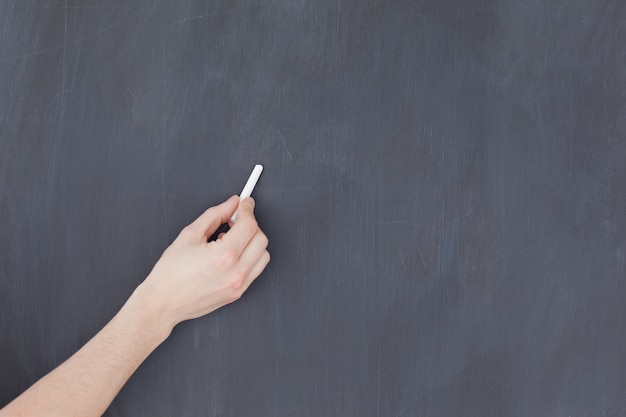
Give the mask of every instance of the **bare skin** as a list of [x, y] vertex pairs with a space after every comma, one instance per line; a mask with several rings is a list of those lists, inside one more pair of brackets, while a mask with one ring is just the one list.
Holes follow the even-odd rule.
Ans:
[[269, 241], [258, 226], [253, 211], [255, 202], [249, 197], [239, 204], [238, 220], [228, 232], [212, 243], [206, 241], [222, 223], [226, 223], [237, 208], [239, 199], [234, 196], [225, 202], [209, 209], [191, 224], [184, 228], [176, 239], [164, 252], [145, 281], [139, 285], [122, 308], [108, 324], [84, 346], [64, 363], [49, 373], [0, 411], [0, 417], [19, 416], [101, 416], [127, 380], [151, 352], [167, 338], [178, 323], [205, 315], [240, 298], [249, 286], [265, 268], [270, 258], [266, 248]]

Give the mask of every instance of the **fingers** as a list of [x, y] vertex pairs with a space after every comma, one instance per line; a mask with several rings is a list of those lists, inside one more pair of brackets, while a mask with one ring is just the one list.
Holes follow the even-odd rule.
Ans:
[[238, 202], [238, 196], [233, 196], [224, 202], [207, 210], [183, 230], [183, 233], [187, 234], [191, 239], [196, 240], [204, 239], [204, 241], [215, 232], [220, 225], [227, 222], [230, 217], [237, 208]]
[[255, 259], [256, 263], [252, 267], [247, 274], [242, 286], [243, 293], [245, 292], [252, 283], [264, 270], [268, 264], [270, 260], [270, 255], [268, 251], [264, 250], [259, 257]]
[[[243, 245], [247, 242], [241, 253], [237, 262], [237, 269], [244, 278], [242, 284], [242, 290], [245, 291], [248, 287], [261, 273], [269, 262], [270, 256], [266, 249], [268, 244], [268, 238], [258, 226], [254, 217], [253, 211], [254, 201], [250, 199], [246, 199], [239, 205], [238, 212], [239, 210], [238, 219], [229, 232], [224, 235], [222, 239], [223, 241], [231, 239], [226, 244], [235, 245]], [[248, 233], [253, 233], [251, 237], [247, 239]], [[237, 233], [233, 239], [233, 232]]]
[[268, 240], [265, 234], [259, 229], [253, 237], [239, 258], [239, 262], [242, 268], [248, 271], [252, 269], [263, 255], [266, 250], [268, 244]]
[[242, 253], [253, 237], [259, 229], [253, 212], [254, 208], [254, 200], [248, 197], [239, 203], [238, 212], [238, 219], [232, 226], [228, 232], [221, 240], [226, 245], [237, 252], [238, 256]]
[[250, 276], [253, 278], [249, 281], [252, 282], [257, 277], [261, 274], [268, 264], [270, 260], [270, 255], [268, 251], [264, 251], [264, 252], [250, 272]]

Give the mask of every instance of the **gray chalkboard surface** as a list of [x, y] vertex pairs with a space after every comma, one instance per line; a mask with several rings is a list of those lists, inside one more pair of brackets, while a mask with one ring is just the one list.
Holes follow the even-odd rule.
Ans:
[[5, 404], [81, 346], [111, 318], [183, 226], [208, 207], [239, 191], [255, 162], [266, 167], [255, 192], [259, 222], [270, 238], [271, 265], [240, 301], [206, 317], [180, 325], [133, 376], [107, 412], [107, 416], [617, 416], [626, 415], [626, 5], [622, 0], [540, 0], [148, 1], [10, 0], [0, 2], [0, 404]]

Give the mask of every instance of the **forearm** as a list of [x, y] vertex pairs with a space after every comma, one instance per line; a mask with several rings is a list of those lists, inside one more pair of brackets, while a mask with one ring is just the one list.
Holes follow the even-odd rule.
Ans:
[[156, 315], [144, 306], [137, 290], [114, 318], [82, 348], [60, 366], [44, 377], [5, 408], [0, 411], [0, 417], [17, 416], [80, 416], [84, 417], [101, 416], [127, 380], [148, 355], [168, 336], [171, 329], [155, 320]]

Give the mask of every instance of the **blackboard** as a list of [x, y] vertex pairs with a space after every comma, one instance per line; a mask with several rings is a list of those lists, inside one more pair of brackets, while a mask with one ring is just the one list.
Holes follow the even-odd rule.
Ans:
[[259, 222], [269, 237], [272, 263], [241, 300], [201, 319], [182, 324], [142, 365], [107, 411], [106, 416], [613, 416], [626, 415], [626, 3], [618, 0], [481, 0], [57, 1], [1, 1], [0, 7], [0, 404], [5, 404], [73, 353], [113, 316], [180, 230], [205, 209], [240, 191], [255, 162], [266, 166], [255, 192]]

